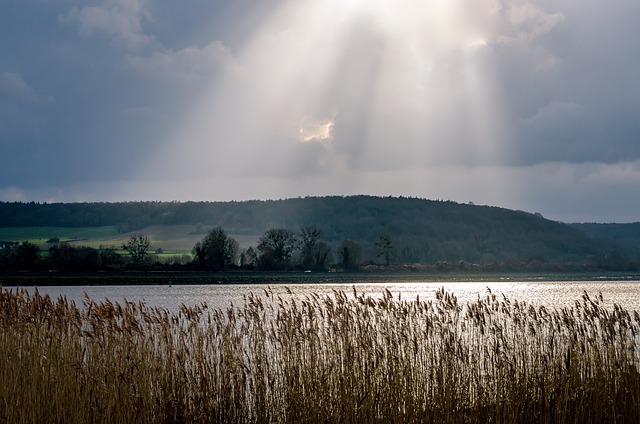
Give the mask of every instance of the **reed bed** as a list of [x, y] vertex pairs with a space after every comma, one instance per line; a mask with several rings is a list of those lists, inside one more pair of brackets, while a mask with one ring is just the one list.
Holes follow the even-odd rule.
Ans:
[[205, 303], [173, 312], [139, 303], [85, 300], [81, 308], [61, 297], [55, 301], [34, 291], [0, 289], [0, 422], [24, 423], [149, 422], [229, 423], [340, 422], [421, 422], [566, 423], [640, 422], [640, 315], [615, 306], [606, 309], [601, 298], [584, 294], [573, 307], [553, 310], [489, 293], [461, 306], [454, 295], [440, 289], [433, 300], [400, 301], [387, 292], [377, 299], [355, 292], [335, 291], [332, 296], [278, 297], [269, 290], [247, 296], [243, 305], [232, 306], [226, 310], [209, 309]]

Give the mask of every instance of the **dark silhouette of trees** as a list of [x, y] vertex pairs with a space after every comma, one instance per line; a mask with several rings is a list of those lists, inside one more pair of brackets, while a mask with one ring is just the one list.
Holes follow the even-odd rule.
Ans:
[[243, 268], [247, 268], [252, 269], [258, 265], [258, 254], [253, 247], [250, 247], [242, 251], [240, 258], [240, 266]]
[[315, 226], [308, 226], [299, 231], [300, 261], [300, 266], [305, 269], [310, 269], [318, 271], [326, 270], [329, 261], [331, 257], [331, 250], [328, 244], [321, 240], [321, 230]]
[[82, 261], [82, 266], [84, 270], [91, 271], [96, 271], [102, 267], [102, 258], [99, 252], [95, 248], [88, 247], [80, 249]]
[[200, 269], [201, 268], [205, 268], [206, 266], [206, 261], [207, 255], [205, 247], [203, 246], [203, 242], [197, 242], [192, 250], [192, 252], [194, 256], [194, 260]]
[[13, 252], [11, 247], [15, 244], [13, 243], [0, 242], [0, 271], [4, 269], [10, 269], [13, 264]]
[[225, 268], [232, 266], [237, 265], [237, 260], [240, 249], [240, 245], [234, 238], [228, 237], [227, 240], [227, 246], [225, 260]]
[[234, 264], [239, 250], [239, 246], [237, 241], [226, 234], [227, 233], [219, 226], [210, 230], [204, 238], [194, 246], [193, 251], [197, 265], [202, 269], [218, 271], [225, 269]]
[[36, 245], [28, 241], [23, 241], [16, 250], [16, 264], [19, 268], [26, 269], [34, 269], [36, 265], [38, 258], [39, 247]]
[[300, 265], [304, 268], [310, 268], [314, 266], [314, 255], [316, 247], [320, 239], [321, 231], [318, 227], [312, 226], [308, 226], [299, 231], [300, 260]]
[[53, 245], [53, 246], [49, 248], [49, 260], [53, 269], [62, 270], [68, 270], [77, 268], [77, 263], [78, 261], [76, 249], [72, 246], [65, 242], [64, 242]]
[[150, 245], [150, 241], [148, 237], [144, 235], [139, 234], [131, 236], [127, 243], [121, 247], [128, 252], [131, 257], [134, 264], [139, 265], [147, 254]]
[[105, 247], [100, 247], [100, 255], [102, 266], [103, 267], [108, 269], [112, 269], [117, 268], [122, 265], [122, 258], [120, 254], [118, 254], [116, 248], [112, 246]]
[[325, 271], [331, 260], [331, 249], [328, 244], [322, 241], [318, 241], [315, 245], [313, 250], [312, 257], [312, 269], [318, 271]]
[[78, 247], [73, 246], [65, 242], [55, 244], [49, 248], [48, 263], [51, 269], [62, 271], [96, 271], [102, 267], [102, 256], [96, 249], [84, 246]]
[[345, 270], [350, 271], [358, 269], [361, 261], [361, 248], [359, 244], [352, 240], [344, 240], [340, 245], [337, 252], [338, 256], [339, 264], [337, 264]]
[[260, 255], [260, 264], [265, 269], [285, 269], [291, 267], [291, 260], [293, 253], [297, 248], [298, 242], [295, 231], [287, 229], [278, 228], [269, 230], [260, 238], [257, 248]]
[[383, 257], [385, 262], [385, 266], [389, 266], [391, 261], [391, 253], [393, 249], [393, 244], [391, 238], [386, 234], [384, 234], [379, 236], [374, 245], [380, 250], [376, 257]]

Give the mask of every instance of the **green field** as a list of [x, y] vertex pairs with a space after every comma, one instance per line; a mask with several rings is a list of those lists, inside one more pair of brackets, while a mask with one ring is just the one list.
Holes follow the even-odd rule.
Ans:
[[5, 241], [14, 241], [21, 242], [26, 240], [36, 244], [43, 244], [52, 238], [57, 237], [62, 241], [71, 241], [76, 242], [86, 240], [93, 240], [109, 238], [118, 236], [118, 232], [116, 226], [106, 226], [102, 227], [81, 227], [77, 228], [67, 227], [18, 227], [0, 228], [0, 240]]
[[[17, 242], [28, 241], [46, 249], [48, 245], [47, 241], [56, 237], [62, 242], [67, 242], [76, 246], [84, 246], [96, 248], [110, 246], [117, 247], [121, 246], [134, 234], [142, 234], [148, 236], [151, 242], [150, 250], [162, 249], [164, 255], [175, 255], [190, 254], [194, 245], [203, 238], [205, 234], [196, 232], [194, 226], [188, 225], [174, 225], [170, 226], [153, 226], [130, 232], [119, 232], [117, 226], [86, 227], [0, 227], [0, 241], [13, 241]], [[256, 244], [259, 236], [248, 236], [244, 235], [238, 236], [230, 235], [237, 240], [243, 249]]]

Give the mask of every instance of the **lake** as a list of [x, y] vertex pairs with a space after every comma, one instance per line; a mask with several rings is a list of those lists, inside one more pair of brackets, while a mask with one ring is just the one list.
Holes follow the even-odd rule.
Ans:
[[[143, 301], [149, 306], [177, 310], [181, 304], [191, 306], [205, 302], [211, 307], [225, 309], [232, 304], [237, 306], [243, 304], [245, 295], [252, 293], [260, 295], [269, 288], [277, 295], [287, 298], [291, 296], [301, 298], [313, 292], [322, 296], [329, 295], [335, 290], [343, 290], [351, 297], [354, 286], [358, 293], [363, 293], [375, 298], [382, 297], [385, 290], [389, 290], [396, 300], [414, 301], [419, 296], [420, 300], [430, 300], [435, 298], [435, 292], [442, 287], [456, 296], [461, 304], [488, 295], [488, 288], [501, 299], [503, 295], [512, 300], [525, 301], [531, 304], [554, 308], [560, 308], [574, 305], [575, 300], [580, 300], [585, 290], [592, 298], [602, 293], [605, 305], [612, 307], [616, 303], [628, 310], [640, 310], [640, 281], [608, 281], [557, 281], [521, 282], [517, 281], [473, 282], [433, 282], [409, 281], [381, 283], [330, 284], [277, 284], [268, 286], [263, 284], [168, 285], [92, 286], [58, 286], [38, 287], [41, 294], [49, 294], [54, 300], [61, 295], [81, 306], [85, 293], [96, 301], [108, 300], [121, 302], [125, 299], [136, 302]], [[8, 291], [13, 288], [5, 287]]]

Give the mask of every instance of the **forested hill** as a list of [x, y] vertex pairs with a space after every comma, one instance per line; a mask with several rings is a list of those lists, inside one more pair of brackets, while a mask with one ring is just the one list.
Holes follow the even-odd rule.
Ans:
[[117, 226], [123, 232], [135, 231], [153, 225], [192, 225], [200, 231], [219, 225], [229, 234], [260, 236], [270, 228], [285, 228], [295, 230], [309, 226], [321, 228], [323, 238], [330, 244], [335, 245], [346, 239], [355, 241], [373, 253], [375, 240], [386, 234], [392, 239], [394, 260], [399, 263], [432, 263], [436, 261], [466, 261], [474, 263], [488, 263], [496, 261], [542, 261], [583, 263], [593, 257], [606, 257], [614, 246], [610, 243], [601, 243], [586, 235], [579, 229], [569, 225], [545, 219], [541, 215], [495, 207], [411, 198], [358, 196], [313, 197], [268, 201], [218, 202], [134, 202], [112, 203], [0, 203], [0, 226], [9, 227], [41, 226], [80, 227]]
[[640, 256], [640, 222], [634, 223], [626, 223], [622, 224], [616, 223], [575, 223], [570, 225], [581, 231], [594, 240], [600, 243], [607, 243], [615, 244], [619, 250], [624, 254], [634, 256]]

